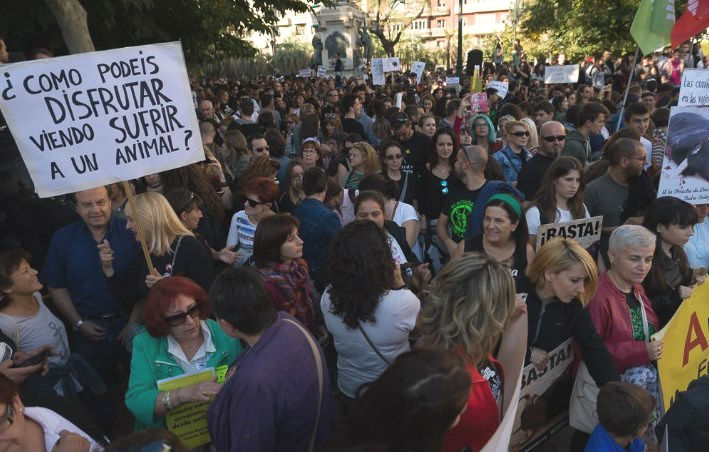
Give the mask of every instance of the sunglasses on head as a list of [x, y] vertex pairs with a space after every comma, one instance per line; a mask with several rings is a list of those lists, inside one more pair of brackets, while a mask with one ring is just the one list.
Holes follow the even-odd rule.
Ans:
[[542, 136], [541, 138], [544, 140], [548, 142], [559, 141], [564, 141], [566, 137], [566, 135], [560, 135], [552, 136], [554, 135], [550, 136]]
[[248, 198], [245, 200], [245, 204], [246, 204], [251, 207], [255, 207], [259, 205], [266, 204], [268, 203], [264, 202], [258, 201]]
[[183, 325], [186, 321], [188, 315], [194, 319], [198, 318], [200, 313], [199, 308], [196, 304], [185, 312], [165, 317], [165, 321], [172, 327]]
[[513, 135], [517, 137], [521, 137], [524, 136], [529, 137], [530, 135], [531, 134], [527, 131], [518, 131], [516, 132], [512, 132], [511, 135]]

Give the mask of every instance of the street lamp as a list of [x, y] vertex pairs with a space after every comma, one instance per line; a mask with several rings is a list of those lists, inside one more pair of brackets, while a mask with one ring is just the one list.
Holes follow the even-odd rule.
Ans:
[[463, 28], [462, 24], [463, 20], [463, 0], [459, 0], [458, 30], [458, 38], [457, 61], [456, 69], [458, 77], [462, 77], [463, 67], [462, 61], [463, 49]]

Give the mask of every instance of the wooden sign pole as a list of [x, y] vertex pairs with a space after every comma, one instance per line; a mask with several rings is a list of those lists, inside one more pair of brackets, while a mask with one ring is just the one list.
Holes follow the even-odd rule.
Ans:
[[145, 239], [141, 223], [137, 214], [136, 216], [136, 209], [134, 200], [134, 196], [131, 184], [127, 180], [122, 182], [132, 214], [135, 227], [141, 246], [148, 269], [148, 274], [154, 274], [154, 269], [149, 251]]

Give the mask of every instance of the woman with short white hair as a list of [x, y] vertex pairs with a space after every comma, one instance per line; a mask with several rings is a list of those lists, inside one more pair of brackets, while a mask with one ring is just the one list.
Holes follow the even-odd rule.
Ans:
[[[612, 267], [600, 276], [598, 288], [587, 308], [598, 334], [604, 342], [623, 381], [636, 384], [646, 389], [659, 401], [659, 381], [655, 362], [662, 356], [663, 348], [662, 339], [650, 341], [651, 336], [659, 329], [658, 319], [644, 290], [642, 284], [652, 265], [657, 236], [643, 226], [633, 225], [622, 225], [614, 230], [609, 239], [609, 259]], [[654, 416], [645, 436], [648, 441], [655, 441], [654, 426], [658, 418]]]

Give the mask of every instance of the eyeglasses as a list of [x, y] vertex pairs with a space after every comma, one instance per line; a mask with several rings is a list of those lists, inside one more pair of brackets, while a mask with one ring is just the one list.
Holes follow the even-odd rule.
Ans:
[[483, 128], [487, 129], [488, 127], [488, 125], [484, 123], [479, 123], [474, 125], [475, 128]]
[[647, 160], [647, 157], [645, 156], [641, 157], [626, 157], [629, 159], [634, 160], [638, 160], [644, 162], [648, 161]]
[[521, 136], [529, 137], [530, 135], [531, 134], [527, 131], [516, 131], [518, 132], [513, 132], [509, 134], [516, 136], [517, 137], [523, 137]]
[[303, 155], [308, 154], [317, 154], [317, 152], [316, 150], [311, 148], [306, 148], [308, 149], [303, 149], [302, 153]]
[[258, 153], [262, 153], [268, 151], [270, 151], [270, 147], [268, 146], [262, 146], [264, 147], [259, 147], [254, 149], [254, 152]]
[[194, 319], [198, 318], [200, 313], [199, 308], [196, 304], [185, 312], [165, 317], [165, 321], [172, 327], [183, 325], [186, 321], [188, 315]]
[[252, 208], [258, 206], [258, 205], [267, 204], [267, 202], [263, 202], [254, 200], [246, 197], [245, 204]]
[[565, 140], [566, 136], [567, 135], [559, 135], [555, 136], [542, 136], [541, 138], [546, 141], [549, 142], [559, 141], [560, 142]]
[[404, 157], [403, 156], [402, 154], [395, 154], [391, 155], [387, 155], [385, 158], [389, 161], [400, 160]]

